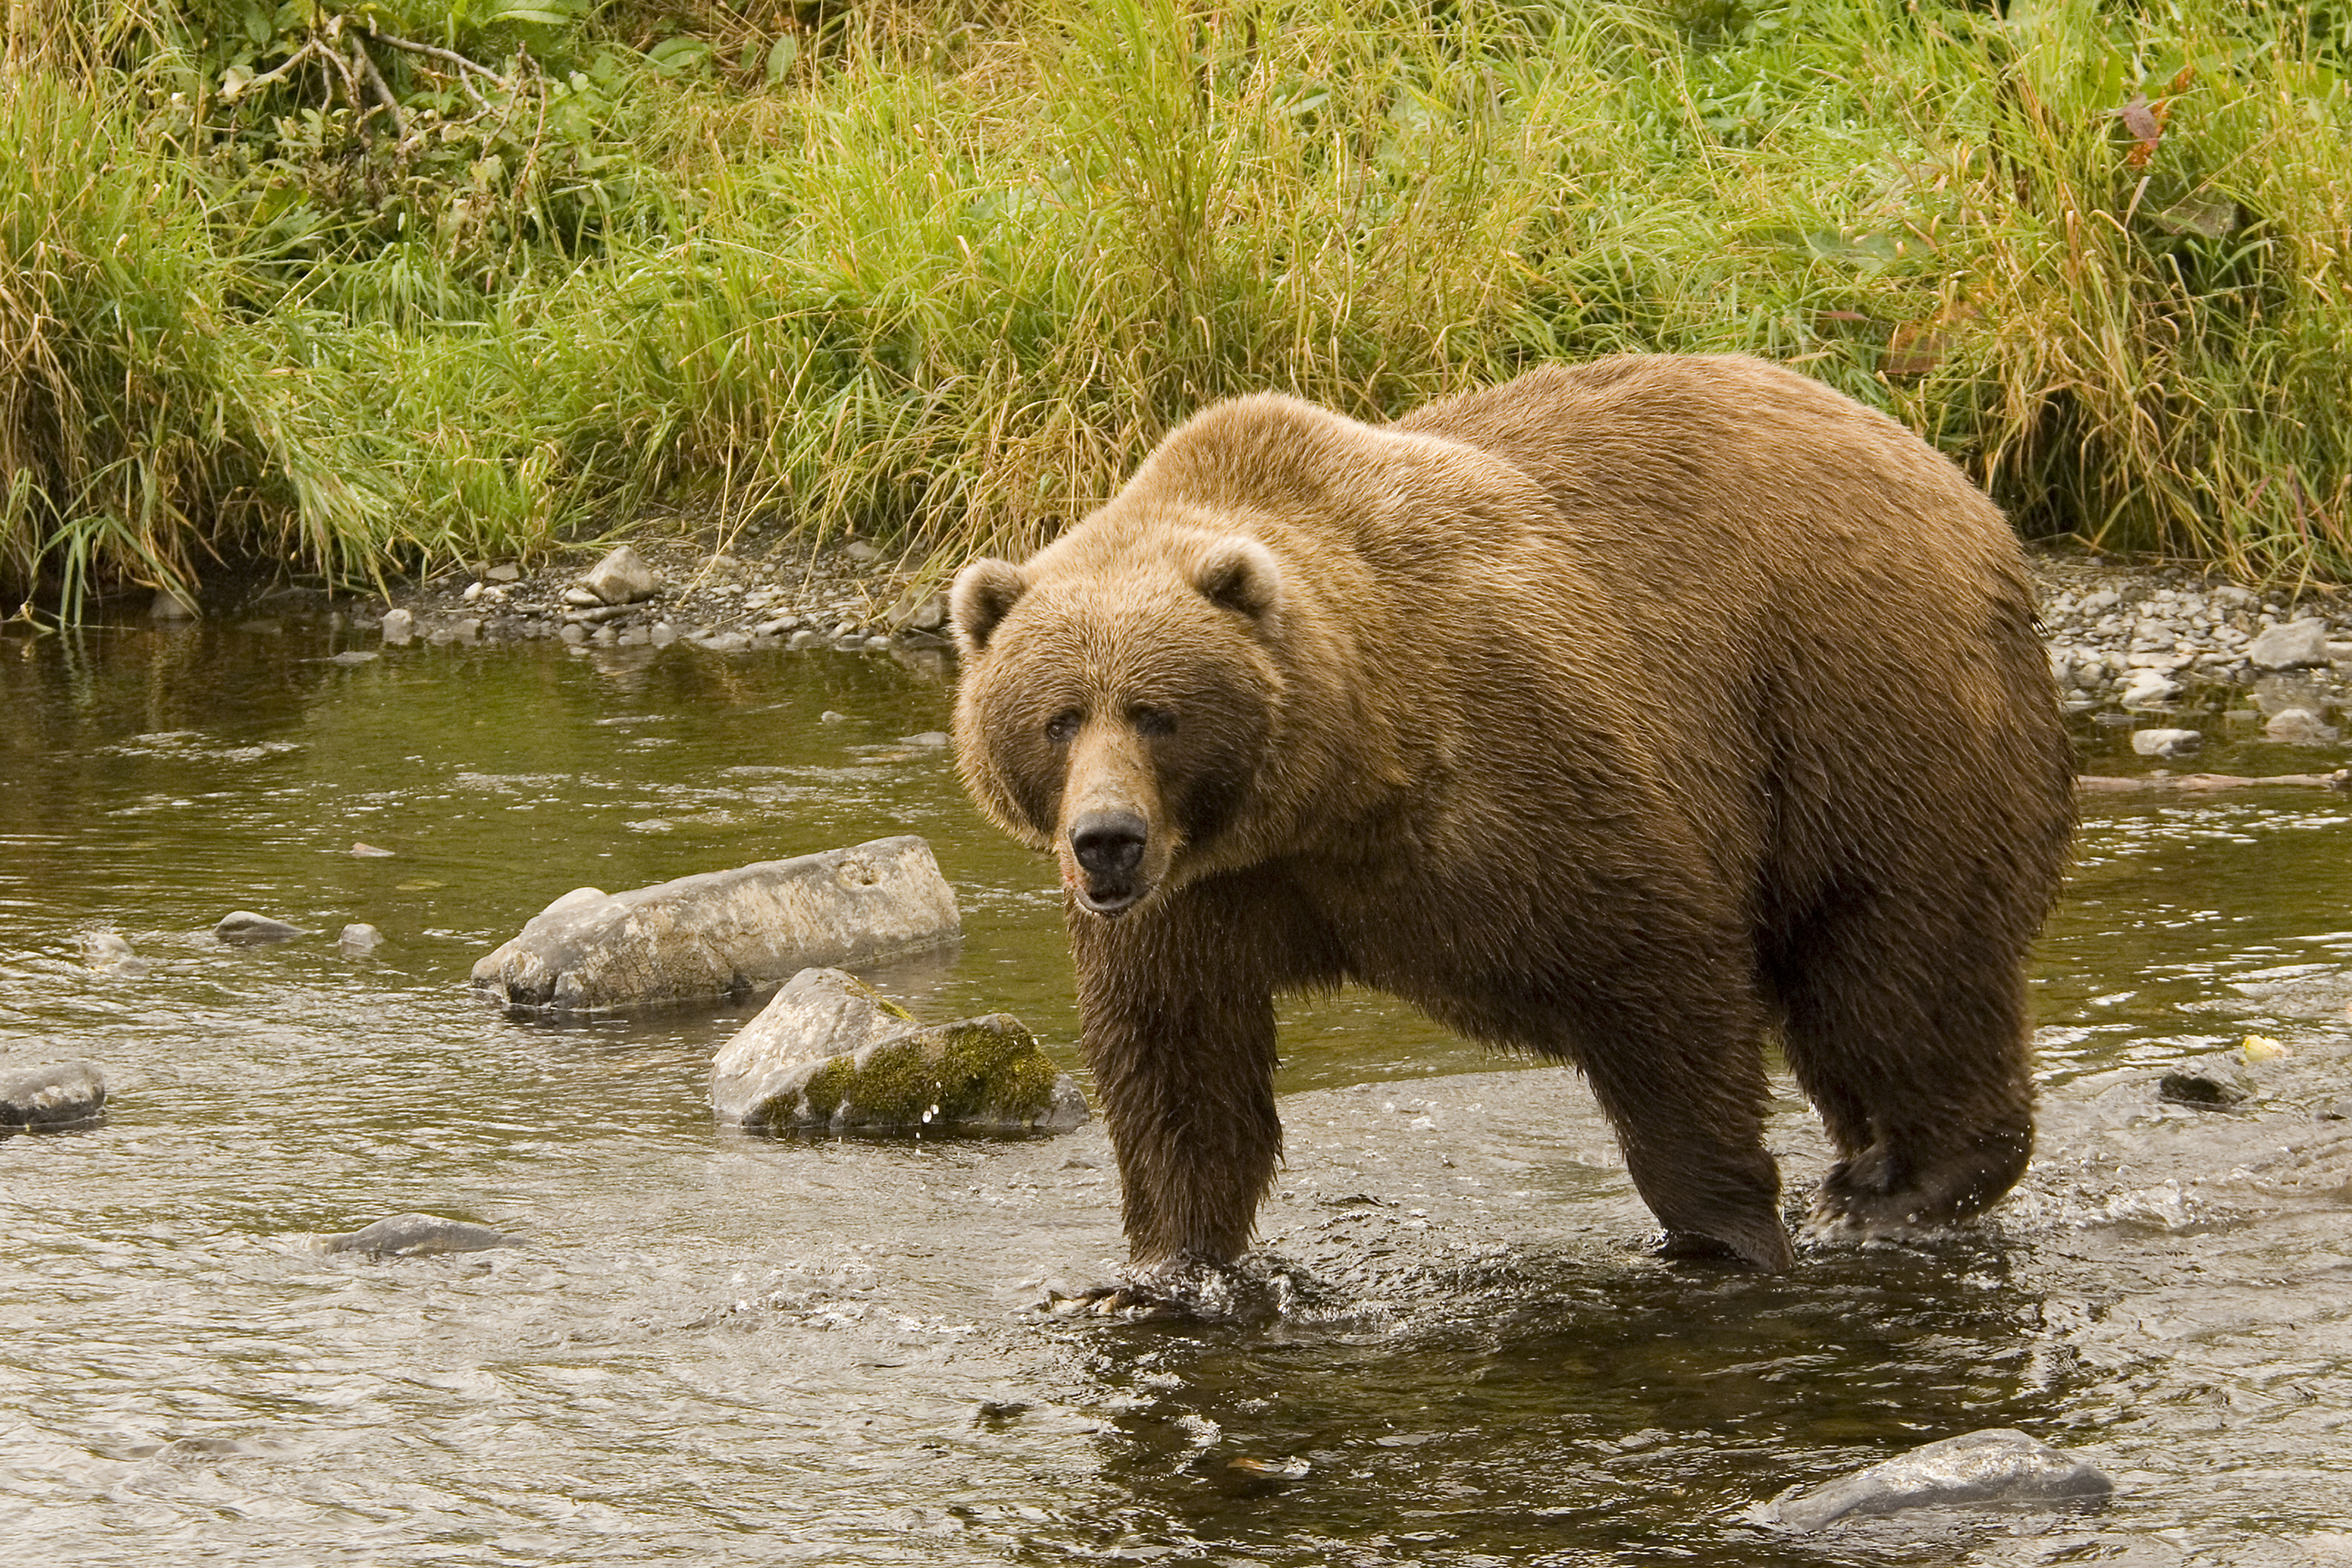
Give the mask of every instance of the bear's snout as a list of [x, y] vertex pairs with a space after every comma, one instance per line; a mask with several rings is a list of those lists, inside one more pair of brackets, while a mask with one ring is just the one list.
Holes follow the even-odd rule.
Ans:
[[1137, 875], [1150, 837], [1147, 820], [1130, 810], [1097, 809], [1084, 812], [1072, 821], [1067, 835], [1071, 855], [1086, 877], [1078, 891], [1081, 901], [1096, 912], [1113, 915], [1138, 900], [1144, 890]]

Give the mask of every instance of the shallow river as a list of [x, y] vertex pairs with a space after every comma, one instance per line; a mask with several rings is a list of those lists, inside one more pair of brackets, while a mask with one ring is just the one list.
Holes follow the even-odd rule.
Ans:
[[[1284, 1043], [1289, 1162], [1264, 1229], [1290, 1306], [1252, 1326], [1072, 1323], [1027, 1314], [1045, 1278], [1097, 1278], [1119, 1253], [1115, 1185], [1099, 1129], [1034, 1142], [771, 1142], [711, 1127], [708, 1061], [745, 1007], [562, 1028], [509, 1021], [468, 994], [469, 965], [551, 899], [915, 831], [931, 840], [966, 916], [959, 954], [873, 975], [928, 1018], [1011, 1009], [1075, 1066], [1068, 972], [1049, 866], [995, 837], [963, 801], [944, 749], [901, 740], [946, 727], [948, 673], [868, 656], [419, 647], [339, 664], [324, 632], [291, 627], [0, 636], [0, 1067], [82, 1057], [107, 1073], [112, 1112], [96, 1129], [0, 1141], [0, 1561], [88, 1564], [1211, 1562], [1231, 1563], [2352, 1563], [2352, 1122], [2317, 1114], [2352, 1093], [2352, 805], [2313, 788], [2093, 798], [2074, 889], [2038, 958], [2046, 1112], [2035, 1172], [1990, 1222], [1935, 1243], [1821, 1252], [1779, 1279], [1666, 1268], [1636, 1250], [1648, 1223], [1573, 1075], [1485, 1056], [1370, 995], [1291, 1009]], [[2015, 1426], [2105, 1467], [2119, 1489], [2098, 1511], [1945, 1513], [1790, 1539], [1747, 1521], [1751, 1504], [1936, 1437]], [[315, 1238], [411, 1209], [496, 1224], [527, 1247], [386, 1263], [316, 1251]], [[2163, 1065], [2252, 1033], [2282, 1042], [2245, 1110], [2194, 1110], [2156, 1098]], [[1787, 1085], [1773, 1136], [1794, 1186], [1822, 1168], [1822, 1140]], [[278, 948], [226, 948], [207, 928], [245, 908], [323, 932]], [[2315, 761], [2247, 743], [2210, 752], [2200, 766], [2283, 773]], [[80, 944], [97, 931], [129, 938], [141, 963], [93, 972]], [[2084, 725], [2095, 772], [2136, 770], [2116, 731]], [[332, 933], [367, 921], [388, 939], [371, 959], [340, 957]]]

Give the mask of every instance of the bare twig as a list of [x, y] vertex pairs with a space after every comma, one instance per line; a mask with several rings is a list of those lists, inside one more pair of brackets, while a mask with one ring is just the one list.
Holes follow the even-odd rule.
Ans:
[[320, 58], [332, 66], [341, 78], [356, 123], [364, 136], [367, 130], [366, 122], [369, 112], [363, 101], [360, 84], [351, 61], [336, 51], [322, 45], [317, 45]]
[[358, 37], [354, 36], [349, 40], [352, 65], [365, 79], [382, 108], [390, 115], [396, 138], [404, 141], [407, 135], [406, 121], [396, 100]]
[[249, 78], [238, 85], [234, 91], [224, 91], [223, 97], [232, 101], [236, 98], [282, 79], [314, 55], [322, 55], [327, 52], [316, 39], [309, 41], [291, 54], [278, 66], [265, 73]]
[[485, 77], [503, 89], [511, 90], [512, 84], [499, 73], [458, 53], [434, 46], [418, 43], [378, 31], [369, 30], [368, 37], [373, 40], [398, 49], [436, 59], [457, 68], [461, 74], [469, 71]]

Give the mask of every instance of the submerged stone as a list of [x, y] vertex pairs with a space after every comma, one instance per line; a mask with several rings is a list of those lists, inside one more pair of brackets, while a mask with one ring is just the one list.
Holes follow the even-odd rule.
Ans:
[[363, 956], [373, 952], [383, 941], [381, 931], [371, 924], [356, 921], [343, 927], [338, 938], [338, 946], [346, 957]]
[[38, 1065], [0, 1071], [0, 1132], [68, 1128], [95, 1121], [102, 1115], [108, 1092], [100, 1071], [86, 1060]]
[[971, 1135], [1065, 1131], [1083, 1124], [1090, 1114], [1074, 1079], [1055, 1069], [1029, 1032], [1007, 1014], [992, 1015], [926, 1027], [854, 977], [835, 968], [812, 968], [796, 974], [760, 1014], [727, 1042], [713, 1059], [712, 1108], [718, 1121], [763, 1131]]
[[2134, 752], [2141, 756], [2162, 757], [2176, 757], [2188, 754], [2201, 747], [2202, 736], [2198, 731], [2177, 728], [2148, 728], [2135, 731], [2131, 737]]
[[586, 888], [560, 898], [472, 970], [472, 983], [515, 1008], [563, 1012], [610, 1010], [644, 1003], [741, 995], [816, 965], [871, 963], [956, 942], [961, 932], [956, 901], [924, 839], [903, 835], [836, 850], [694, 876], [610, 896]]
[[289, 941], [310, 934], [305, 929], [250, 911], [239, 910], [224, 917], [214, 929], [214, 935], [223, 942], [236, 945], [255, 945]]
[[2252, 1095], [2255, 1084], [2240, 1061], [2226, 1053], [2210, 1053], [2191, 1058], [2160, 1079], [2158, 1088], [2159, 1099], [2171, 1102], [2206, 1108], [2227, 1108], [2242, 1102]]
[[100, 931], [85, 934], [80, 943], [85, 965], [94, 971], [134, 971], [142, 966], [135, 951], [128, 941], [116, 933]]
[[318, 1245], [322, 1251], [356, 1253], [379, 1257], [410, 1257], [469, 1252], [526, 1245], [523, 1239], [483, 1225], [421, 1213], [409, 1213], [381, 1219], [355, 1231], [323, 1237]]
[[2112, 1493], [2113, 1482], [2103, 1471], [2013, 1429], [1995, 1428], [1935, 1442], [1810, 1490], [1776, 1500], [1756, 1510], [1759, 1521], [1794, 1531], [1812, 1531], [1850, 1517], [1878, 1517], [1923, 1507], [2011, 1502], [2044, 1502], [2103, 1499]]

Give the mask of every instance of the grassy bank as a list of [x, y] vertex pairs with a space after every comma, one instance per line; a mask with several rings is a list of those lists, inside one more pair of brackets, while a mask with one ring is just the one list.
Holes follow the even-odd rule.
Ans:
[[1155, 437], [1209, 397], [1271, 385], [1373, 417], [1539, 361], [1627, 350], [1750, 351], [1795, 364], [1908, 421], [1985, 480], [2027, 531], [2219, 562], [2245, 575], [2352, 575], [2352, 7], [2011, 1], [2006, 13], [1931, 0], [1485, 5], [1300, 0], [1193, 8], [1167, 0], [724, 8], [715, 0], [411, 0], [337, 9], [333, 0], [22, 0], [9, 14], [0, 201], [0, 592], [65, 605], [93, 584], [187, 582], [218, 559], [261, 554], [346, 584], [446, 562], [529, 555], [666, 501], [748, 526], [893, 535], [950, 558], [1034, 544], [1105, 495]]

